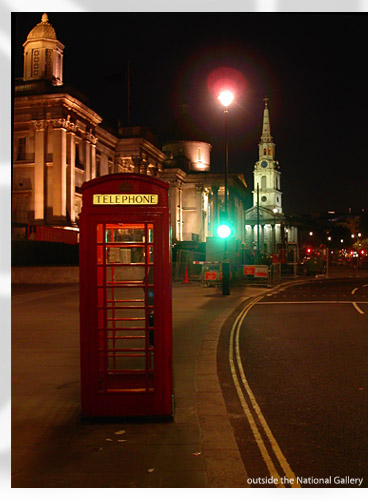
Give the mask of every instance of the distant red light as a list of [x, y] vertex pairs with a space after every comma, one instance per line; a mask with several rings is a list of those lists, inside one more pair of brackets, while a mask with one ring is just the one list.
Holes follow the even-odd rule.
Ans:
[[363, 248], [360, 252], [361, 255], [365, 255], [365, 251]]
[[311, 248], [307, 248], [307, 252], [309, 255], [312, 251]]

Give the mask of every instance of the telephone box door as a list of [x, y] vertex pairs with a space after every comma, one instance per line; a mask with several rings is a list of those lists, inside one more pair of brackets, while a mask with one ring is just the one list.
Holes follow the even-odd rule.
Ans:
[[[131, 174], [116, 174], [93, 180], [83, 185], [83, 208], [80, 224], [80, 283], [82, 414], [86, 416], [170, 416], [172, 412], [172, 343], [171, 310], [171, 273], [169, 235], [169, 222], [166, 184], [150, 177]], [[121, 194], [121, 189], [129, 189], [129, 194]]]

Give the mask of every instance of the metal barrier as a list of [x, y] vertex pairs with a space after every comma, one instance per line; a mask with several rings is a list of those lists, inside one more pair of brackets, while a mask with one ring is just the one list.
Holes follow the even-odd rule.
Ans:
[[[180, 281], [184, 280], [185, 275], [185, 271], [187, 270], [190, 281], [199, 281], [201, 278], [201, 271], [202, 273], [201, 265], [195, 264], [204, 258], [204, 253], [188, 250], [179, 249], [176, 255], [176, 260], [173, 264], [173, 281]], [[198, 258], [198, 261], [193, 260]]]
[[281, 264], [279, 263], [273, 263], [272, 265], [271, 263], [270, 269], [269, 286], [274, 286], [279, 283], [281, 282]]
[[217, 261], [195, 261], [194, 264], [197, 265], [201, 265], [202, 269], [201, 270], [201, 282], [202, 286], [219, 286], [222, 280], [221, 262]]
[[[269, 266], [267, 265], [231, 265], [230, 276], [232, 285], [264, 286], [272, 287], [281, 282], [281, 263], [274, 263]], [[201, 273], [201, 282], [202, 286], [220, 286], [222, 281], [221, 262], [215, 261], [194, 261], [193, 264], [202, 266]]]

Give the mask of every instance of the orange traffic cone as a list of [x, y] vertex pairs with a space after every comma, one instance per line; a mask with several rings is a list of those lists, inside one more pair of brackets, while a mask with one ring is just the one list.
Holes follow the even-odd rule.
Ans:
[[188, 271], [186, 267], [185, 271], [184, 282], [184, 284], [188, 284], [189, 283], [188, 276]]

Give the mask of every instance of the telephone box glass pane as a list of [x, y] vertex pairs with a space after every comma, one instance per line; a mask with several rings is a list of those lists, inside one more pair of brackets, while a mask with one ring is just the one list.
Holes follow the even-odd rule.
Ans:
[[130, 224], [120, 224], [116, 225], [106, 224], [106, 242], [121, 242], [138, 243], [145, 242], [145, 225], [143, 224], [138, 225]]
[[106, 246], [106, 264], [127, 264], [140, 263], [144, 264], [145, 260], [145, 247], [129, 246], [118, 246], [114, 245], [113, 247]]
[[118, 267], [114, 266], [112, 267], [108, 266], [110, 267], [106, 267], [106, 281], [109, 283], [124, 284], [124, 283], [128, 284], [132, 282], [141, 283], [143, 286], [145, 274], [145, 270], [144, 266], [130, 266]]
[[153, 226], [154, 225], [150, 224], [148, 226], [148, 243], [153, 243]]
[[154, 262], [154, 250], [153, 246], [149, 246], [148, 249], [149, 254], [148, 255], [148, 260], [150, 264], [153, 264]]
[[108, 303], [112, 302], [114, 306], [117, 306], [119, 302], [143, 302], [144, 304], [145, 298], [145, 293], [143, 285], [142, 287], [106, 287], [106, 294]]
[[[98, 271], [98, 284], [99, 349], [104, 358], [104, 363], [99, 362], [100, 377], [103, 381], [101, 390], [107, 390], [151, 392], [154, 390], [154, 275], [153, 268], [154, 256], [154, 224], [121, 224], [98, 224], [97, 239]], [[101, 235], [105, 234], [105, 242], [101, 242]]]

